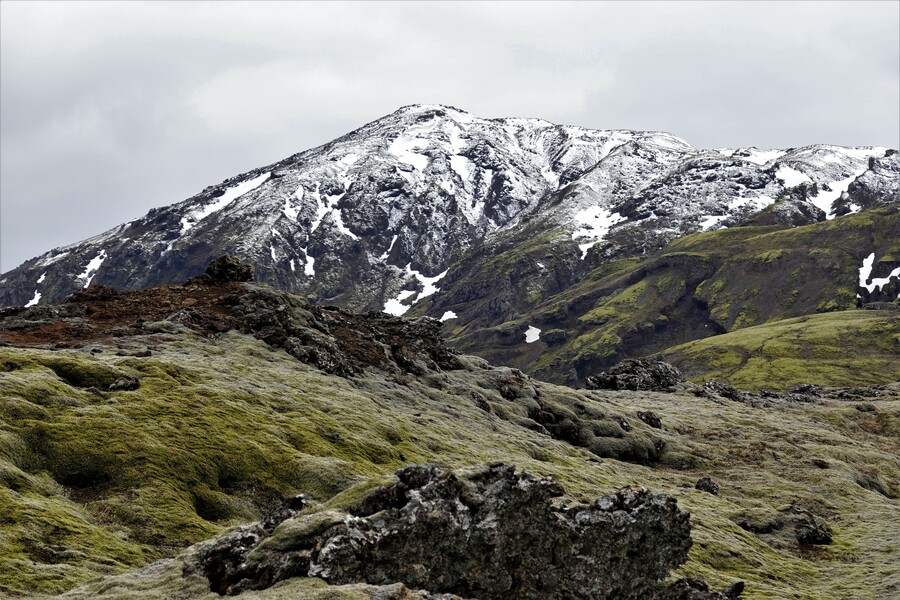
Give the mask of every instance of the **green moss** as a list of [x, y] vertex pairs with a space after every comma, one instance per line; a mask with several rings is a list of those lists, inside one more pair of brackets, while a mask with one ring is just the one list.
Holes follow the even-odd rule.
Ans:
[[126, 375], [123, 371], [101, 364], [94, 364], [62, 357], [53, 360], [49, 360], [43, 363], [65, 382], [74, 387], [85, 388], [95, 387], [101, 390], [105, 390], [119, 379]]
[[[731, 331], [815, 313], [841, 311], [855, 307], [858, 269], [864, 256], [873, 250], [879, 256], [890, 253], [900, 238], [900, 213], [887, 207], [801, 227], [739, 227], [680, 237], [655, 256], [617, 260], [602, 264], [565, 289], [536, 302], [535, 287], [523, 286], [504, 296], [516, 310], [516, 327], [537, 323], [567, 330], [567, 338], [549, 348], [511, 343], [510, 332], [475, 321], [463, 328], [451, 329], [457, 347], [560, 383], [581, 380], [593, 369], [601, 368], [615, 356], [646, 356], [665, 351], [667, 347], [722, 331]], [[491, 315], [491, 307], [468, 305], [473, 314]], [[873, 340], [877, 344], [893, 341], [890, 333]], [[493, 270], [478, 281], [496, 280]], [[517, 266], [527, 273], [532, 259]], [[615, 339], [620, 341], [615, 349], [606, 346]]]
[[812, 383], [831, 386], [869, 385], [900, 380], [900, 353], [892, 339], [900, 329], [900, 318], [895, 313], [874, 311], [843, 311], [774, 322], [688, 343], [663, 352], [663, 356], [681, 368], [694, 380], [729, 379], [737, 386], [755, 390], [766, 388], [783, 389], [799, 383]]
[[[721, 586], [743, 578], [751, 600], [828, 597], [836, 590], [846, 598], [885, 593], [898, 579], [894, 569], [897, 501], [860, 485], [857, 480], [897, 489], [896, 439], [900, 431], [900, 398], [882, 396], [870, 402], [877, 410], [863, 413], [847, 403], [759, 408], [671, 394], [586, 392], [536, 383], [541, 400], [561, 415], [625, 415], [630, 433], [608, 419], [580, 432], [604, 454], [629, 455], [664, 444], [663, 460], [657, 469], [603, 458], [526, 428], [532, 398], [501, 398], [495, 379], [501, 375], [467, 358], [468, 368], [420, 379], [368, 373], [351, 380], [323, 375], [248, 337], [230, 333], [215, 341], [184, 335], [158, 346], [148, 360], [82, 353], [0, 348], [0, 362], [13, 359], [24, 367], [0, 378], [0, 592], [29, 596], [59, 592], [103, 574], [107, 577], [72, 596], [79, 598], [148, 598], [205, 597], [209, 589], [202, 575], [183, 572], [183, 558], [141, 572], [128, 570], [258, 516], [275, 500], [300, 492], [311, 496], [315, 511], [351, 509], [403, 464], [430, 462], [456, 467], [502, 461], [561, 481], [573, 499], [588, 501], [623, 485], [640, 484], [671, 495], [691, 514], [695, 547], [678, 576], [702, 576]], [[741, 330], [742, 342], [706, 348], [718, 369], [738, 376], [747, 365], [762, 378], [780, 376], [824, 340], [828, 355], [856, 340], [856, 330], [896, 335], [896, 323], [880, 312], [856, 311], [842, 315], [832, 313]], [[777, 549], [735, 525], [730, 515], [755, 508], [770, 512], [793, 502], [828, 517], [837, 532], [834, 549], [811, 559], [791, 547]], [[97, 393], [67, 384], [43, 363], [63, 358], [90, 372], [106, 369], [141, 375], [141, 387], [134, 392]], [[321, 581], [299, 578], [250, 596], [261, 598], [368, 598], [366, 586], [325, 587]], [[719, 496], [698, 492], [691, 486], [703, 474], [723, 486]], [[662, 416], [664, 429], [652, 430], [633, 415], [649, 409]], [[609, 332], [598, 332], [582, 341], [582, 349], [603, 347]], [[831, 468], [822, 470], [809, 462], [812, 456], [829, 461]], [[504, 406], [510, 420], [497, 417]]]

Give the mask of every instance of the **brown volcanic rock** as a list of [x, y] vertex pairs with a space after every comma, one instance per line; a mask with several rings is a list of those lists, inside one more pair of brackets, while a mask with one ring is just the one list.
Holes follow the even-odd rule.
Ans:
[[71, 347], [94, 341], [146, 334], [153, 323], [164, 322], [182, 325], [198, 333], [213, 336], [233, 329], [256, 337], [275, 347], [283, 348], [295, 357], [328, 373], [345, 376], [359, 373], [370, 367], [393, 373], [420, 373], [459, 366], [457, 356], [444, 344], [438, 321], [428, 317], [406, 320], [381, 313], [358, 315], [333, 307], [317, 307], [301, 298], [263, 285], [245, 281], [249, 268], [228, 256], [212, 262], [207, 275], [191, 279], [183, 285], [165, 286], [129, 292], [98, 286], [71, 295], [63, 305], [0, 310], [0, 343], [21, 346]]

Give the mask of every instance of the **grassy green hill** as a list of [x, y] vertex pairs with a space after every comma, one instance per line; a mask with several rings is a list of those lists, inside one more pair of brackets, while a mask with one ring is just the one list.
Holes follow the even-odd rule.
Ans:
[[677, 346], [661, 353], [661, 358], [679, 367], [686, 376], [695, 380], [726, 379], [743, 390], [784, 389], [793, 385], [812, 382], [828, 386], [861, 386], [900, 381], [900, 311], [853, 310], [799, 317], [746, 328]]

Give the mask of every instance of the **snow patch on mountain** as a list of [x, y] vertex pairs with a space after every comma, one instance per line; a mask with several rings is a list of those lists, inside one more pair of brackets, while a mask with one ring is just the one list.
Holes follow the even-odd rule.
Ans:
[[106, 250], [101, 250], [99, 254], [89, 261], [82, 273], [76, 277], [76, 280], [83, 284], [82, 287], [86, 288], [90, 285], [91, 281], [102, 264], [106, 260], [107, 256]]
[[405, 290], [400, 292], [396, 297], [388, 300], [383, 308], [383, 312], [396, 316], [401, 316], [407, 312], [411, 308], [411, 304], [407, 305], [403, 304], [403, 301], [414, 295], [417, 292], [409, 290]]
[[870, 279], [871, 273], [873, 269], [875, 257], [875, 253], [873, 251], [869, 256], [864, 259], [859, 271], [859, 286], [864, 288], [871, 293], [877, 288], [878, 292], [894, 278], [900, 278], [900, 267], [896, 268], [889, 273], [887, 277]]
[[705, 231], [719, 229], [721, 222], [729, 218], [729, 215], [705, 215], [700, 219], [702, 219], [699, 224], [701, 229]]
[[[882, 157], [889, 148], [883, 147], [843, 147], [838, 146], [833, 147], [837, 152], [846, 156], [859, 159], [867, 159], [871, 157]], [[833, 159], [828, 159], [832, 162], [841, 162], [839, 158], [835, 158]]]
[[[413, 290], [403, 290], [394, 298], [388, 299], [384, 306], [383, 312], [397, 316], [401, 316], [407, 312], [413, 303], [435, 294], [440, 289], [433, 284], [444, 278], [449, 270], [447, 270], [432, 277], [425, 276], [419, 271], [411, 268], [411, 263], [408, 263], [403, 271], [407, 277], [413, 277], [423, 288], [421, 292]], [[408, 304], [404, 304], [404, 301], [413, 297], [415, 296], [414, 300]]]
[[450, 150], [453, 155], [459, 155], [462, 150], [466, 147], [467, 141], [463, 135], [463, 129], [454, 123], [449, 127], [448, 138], [450, 146]]
[[360, 238], [355, 234], [344, 224], [342, 212], [339, 208], [334, 208], [330, 213], [332, 221], [340, 233], [354, 240], [358, 240]]
[[70, 253], [69, 251], [65, 251], [57, 254], [50, 253], [36, 263], [34, 266], [40, 268], [47, 267], [67, 257]]
[[[290, 202], [290, 197], [285, 197], [284, 202], [284, 206], [282, 210], [283, 215], [291, 222], [296, 222], [300, 209], [299, 205], [295, 206]], [[302, 204], [304, 192], [302, 186], [297, 189], [295, 193], [298, 203]]]
[[735, 199], [728, 203], [728, 207], [729, 211], [734, 211], [749, 206], [753, 207], [754, 210], [758, 211], [763, 209], [774, 203], [776, 201], [769, 196], [761, 195], [756, 195], [758, 196], [739, 198]]
[[416, 299], [417, 301], [434, 294], [440, 289], [434, 285], [434, 284], [445, 277], [449, 270], [446, 270], [433, 277], [428, 277], [416, 270], [411, 269], [411, 263], [406, 266], [405, 270], [407, 274], [416, 278], [423, 287], [423, 290]]
[[226, 207], [238, 198], [251, 191], [257, 188], [270, 178], [271, 172], [267, 172], [254, 178], [247, 180], [229, 188], [213, 202], [190, 212], [181, 219], [181, 234], [182, 236], [198, 223], [204, 219]]
[[407, 164], [419, 171], [424, 171], [427, 167], [429, 163], [429, 157], [414, 151], [429, 147], [429, 140], [411, 136], [401, 135], [394, 140], [388, 148], [388, 152], [396, 157], [402, 163]]
[[582, 252], [582, 261], [587, 255], [588, 250], [605, 237], [611, 227], [625, 219], [622, 215], [612, 212], [606, 208], [595, 206], [578, 211], [574, 216], [575, 223], [581, 226], [572, 233], [572, 239], [576, 241], [582, 240], [578, 245]]
[[308, 246], [301, 249], [307, 259], [304, 265], [304, 273], [307, 277], [314, 278], [315, 276], [315, 271], [314, 267], [315, 259], [308, 252]]
[[439, 318], [440, 322], [443, 322], [452, 319], [456, 319], [458, 316], [454, 311], [448, 310]]
[[23, 306], [26, 308], [37, 305], [40, 300], [42, 295], [39, 291], [35, 290], [33, 298], [27, 303]]
[[539, 340], [540, 334], [542, 330], [533, 326], [529, 326], [529, 327], [525, 333], [525, 342], [530, 344]]
[[449, 159], [450, 165], [453, 172], [457, 174], [464, 183], [471, 183], [475, 167], [469, 158], [454, 153]]
[[43, 272], [38, 279], [36, 283], [39, 284], [44, 282], [46, 278], [47, 273], [45, 272]]
[[386, 261], [398, 238], [398, 234], [394, 234], [392, 239], [387, 249], [379, 258], [380, 261]]
[[776, 178], [784, 182], [785, 187], [788, 188], [795, 187], [802, 184], [812, 182], [811, 178], [807, 175], [786, 165], [781, 165], [775, 173]]
[[321, 183], [317, 181], [314, 191], [310, 192], [310, 195], [315, 203], [316, 207], [316, 214], [310, 226], [309, 232], [310, 234], [316, 231], [325, 215], [330, 211], [330, 206], [321, 199], [320, 190]]
[[736, 157], [749, 162], [759, 165], [764, 165], [783, 156], [787, 152], [783, 150], [762, 150], [755, 148], [750, 148], [743, 151], [733, 151], [732, 156]]
[[[830, 220], [836, 218], [832, 206], [834, 201], [847, 191], [851, 183], [866, 170], [862, 169], [855, 172], [847, 178], [837, 181], [830, 182], [828, 186], [831, 190], [826, 190], [819, 186], [819, 190], [817, 195], [809, 198], [812, 203], [826, 213], [826, 219]], [[855, 210], [851, 209], [851, 213], [856, 212], [861, 208], [855, 205]]]

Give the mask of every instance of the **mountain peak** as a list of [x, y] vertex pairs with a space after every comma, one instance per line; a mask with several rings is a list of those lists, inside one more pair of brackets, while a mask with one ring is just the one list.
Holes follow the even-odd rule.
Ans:
[[[0, 278], [0, 305], [51, 304], [91, 283], [133, 289], [183, 280], [198, 274], [213, 255], [233, 254], [250, 261], [262, 281], [327, 303], [355, 309], [404, 312], [417, 302], [442, 298], [442, 278], [454, 279], [454, 266], [468, 256], [490, 256], [509, 239], [537, 237], [557, 246], [566, 266], [557, 274], [548, 268], [534, 283], [536, 291], [550, 281], [576, 281], [611, 257], [645, 256], [681, 235], [738, 224], [771, 205], [793, 186], [808, 185], [810, 191], [798, 201], [814, 204], [830, 218], [897, 198], [897, 159], [878, 149], [815, 146], [785, 150], [697, 150], [673, 134], [622, 129], [598, 130], [521, 117], [485, 119], [447, 104], [411, 104], [322, 146], [230, 178], [182, 202], [150, 211], [146, 216], [84, 241], [51, 251], [22, 265]], [[498, 306], [495, 318], [514, 315]]]

